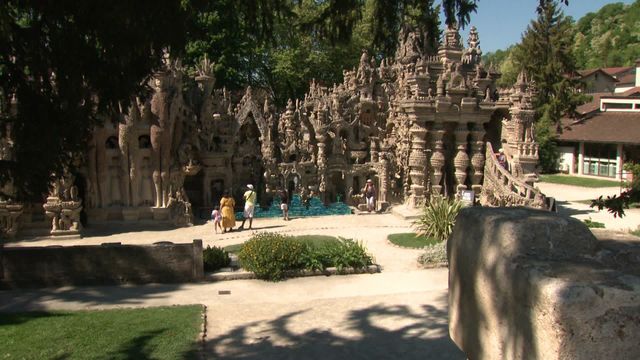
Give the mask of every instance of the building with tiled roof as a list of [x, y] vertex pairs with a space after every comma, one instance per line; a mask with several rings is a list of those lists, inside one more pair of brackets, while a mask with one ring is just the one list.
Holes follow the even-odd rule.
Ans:
[[[626, 177], [623, 167], [626, 162], [640, 162], [640, 58], [633, 72], [619, 68], [602, 69], [602, 71], [587, 71], [579, 73], [589, 76], [600, 73], [612, 73], [623, 76], [618, 79], [618, 86], [614, 92], [604, 93], [600, 92], [591, 94], [593, 98], [591, 102], [580, 106], [576, 110], [576, 116], [563, 118], [558, 136], [561, 159], [561, 169], [571, 174], [607, 177], [618, 179], [622, 179]], [[621, 83], [625, 85], [623, 91], [619, 91]], [[633, 83], [628, 82], [632, 76]]]

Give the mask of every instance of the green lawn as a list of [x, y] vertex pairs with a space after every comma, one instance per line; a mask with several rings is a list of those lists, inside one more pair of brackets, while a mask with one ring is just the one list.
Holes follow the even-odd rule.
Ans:
[[[336, 243], [340, 240], [334, 236], [320, 235], [300, 235], [298, 236], [294, 236], [294, 238], [310, 243], [313, 247], [317, 248], [321, 246], [324, 246], [330, 243]], [[235, 244], [224, 247], [224, 250], [228, 252], [237, 254], [241, 249], [243, 244]]]
[[394, 234], [390, 234], [387, 239], [394, 244], [402, 247], [413, 248], [422, 248], [428, 245], [436, 244], [438, 241], [432, 238], [428, 238], [423, 236], [417, 237], [415, 233], [398, 233]]
[[603, 187], [611, 187], [620, 186], [620, 182], [618, 181], [599, 179], [587, 178], [567, 175], [557, 174], [549, 174], [547, 175], [540, 175], [540, 181], [543, 182], [561, 184], [577, 186], [586, 187], [596, 188]]
[[8, 314], [0, 313], [0, 359], [197, 359], [197, 338], [202, 326], [202, 307], [198, 305], [134, 309], [126, 309], [95, 311], [61, 312], [37, 312]]

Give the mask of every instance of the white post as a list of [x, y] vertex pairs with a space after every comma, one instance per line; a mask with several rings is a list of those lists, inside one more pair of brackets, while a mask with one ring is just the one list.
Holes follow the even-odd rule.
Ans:
[[623, 145], [621, 144], [617, 144], [616, 153], [616, 180], [621, 180], [621, 176], [623, 171]]
[[584, 159], [584, 142], [580, 142], [579, 145], [578, 165], [578, 175], [583, 175], [584, 173], [583, 169], [584, 167], [584, 163], [583, 165]]

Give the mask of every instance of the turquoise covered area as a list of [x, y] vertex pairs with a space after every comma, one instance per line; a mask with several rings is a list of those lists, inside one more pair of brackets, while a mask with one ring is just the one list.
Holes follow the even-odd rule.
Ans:
[[[310, 198], [308, 206], [303, 205], [300, 195], [293, 195], [289, 208], [289, 217], [296, 217], [317, 216], [334, 215], [344, 215], [351, 214], [351, 209], [344, 202], [338, 202], [325, 206], [318, 198], [314, 197]], [[282, 210], [280, 209], [281, 201], [280, 197], [276, 197], [268, 209], [257, 207], [254, 214], [254, 218], [282, 217]], [[236, 212], [236, 220], [241, 220], [244, 218], [242, 212]]]

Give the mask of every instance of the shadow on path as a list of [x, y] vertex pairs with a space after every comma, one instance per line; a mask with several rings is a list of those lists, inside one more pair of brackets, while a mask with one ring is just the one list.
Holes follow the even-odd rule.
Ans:
[[[448, 335], [448, 319], [447, 310], [430, 305], [424, 305], [417, 311], [404, 305], [374, 305], [366, 308], [349, 311], [347, 317], [338, 326], [358, 335], [343, 336], [330, 328], [316, 328], [297, 333], [289, 328], [299, 320], [295, 318], [310, 310], [293, 311], [269, 320], [249, 323], [237, 327], [216, 338], [210, 339], [206, 344], [211, 359], [364, 359], [465, 359], [464, 354], [457, 348]], [[255, 334], [255, 328], [264, 329]], [[214, 323], [217, 319], [208, 319]]]

